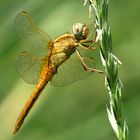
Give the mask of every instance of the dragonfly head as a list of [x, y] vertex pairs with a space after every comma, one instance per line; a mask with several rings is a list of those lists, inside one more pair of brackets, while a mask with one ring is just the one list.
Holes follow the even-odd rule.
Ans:
[[89, 31], [88, 27], [87, 26], [87, 25], [80, 23], [75, 23], [73, 26], [73, 30], [72, 31], [77, 41], [78, 40], [82, 40], [87, 38]]

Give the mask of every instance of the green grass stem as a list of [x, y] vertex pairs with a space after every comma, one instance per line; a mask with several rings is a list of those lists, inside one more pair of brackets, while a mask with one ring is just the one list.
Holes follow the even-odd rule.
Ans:
[[95, 41], [98, 41], [100, 45], [100, 54], [101, 58], [105, 73], [105, 86], [109, 94], [109, 105], [107, 105], [107, 112], [109, 120], [110, 123], [118, 139], [119, 140], [127, 140], [128, 136], [128, 128], [125, 120], [123, 119], [121, 106], [121, 97], [122, 93], [121, 91], [122, 87], [122, 83], [118, 74], [118, 69], [121, 63], [118, 59], [113, 53], [112, 44], [112, 38], [111, 31], [108, 20], [108, 8], [109, 0], [85, 0], [84, 3], [84, 5], [89, 4], [89, 16], [93, 15], [94, 23], [95, 23], [96, 31], [98, 35], [98, 39]]

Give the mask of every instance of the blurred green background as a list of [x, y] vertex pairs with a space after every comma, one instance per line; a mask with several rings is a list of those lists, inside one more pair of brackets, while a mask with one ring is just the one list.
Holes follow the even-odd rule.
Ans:
[[[53, 1], [45, 0], [0, 0], [0, 140], [26, 140], [30, 139], [39, 140], [94, 140], [110, 140], [115, 139], [115, 137], [108, 120], [106, 110], [106, 105], [108, 102], [108, 95], [104, 87], [104, 76], [99, 74], [95, 74], [85, 79], [60, 88], [52, 87], [49, 83], [48, 85], [35, 105], [24, 123], [23, 127], [21, 129], [14, 137], [11, 132], [17, 118], [23, 106], [33, 90], [34, 86], [26, 84], [17, 73], [15, 67], [15, 61], [20, 51], [20, 44], [21, 42], [16, 32], [14, 21], [16, 14], [23, 10], [28, 11], [36, 23], [49, 34], [52, 38], [64, 33], [70, 29], [73, 23], [78, 22], [90, 23], [93, 21], [88, 19], [88, 7], [83, 7], [83, 0], [51, 0]], [[140, 87], [140, 66], [139, 62], [140, 58], [140, 38], [140, 29], [140, 2], [135, 0], [131, 1], [131, 0], [114, 0], [110, 1], [109, 16], [113, 39], [114, 52], [123, 63], [123, 64], [120, 68], [120, 76], [123, 82], [124, 86], [122, 91], [123, 113], [124, 118], [126, 119], [129, 127], [129, 139], [138, 140], [140, 139], [140, 93], [139, 95]], [[99, 50], [97, 50], [94, 57], [98, 68], [102, 69], [99, 54]]]

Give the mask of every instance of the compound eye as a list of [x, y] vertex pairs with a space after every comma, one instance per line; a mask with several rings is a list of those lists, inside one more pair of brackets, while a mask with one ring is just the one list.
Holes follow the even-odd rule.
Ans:
[[83, 29], [84, 25], [81, 23], [75, 23], [73, 26], [73, 33], [75, 37], [77, 40], [81, 40], [82, 38]]
[[79, 40], [86, 39], [88, 35], [89, 31], [88, 26], [84, 24], [80, 23], [75, 23], [73, 26], [73, 33], [75, 37], [76, 40]]
[[75, 23], [73, 26], [73, 34], [75, 35], [81, 33], [82, 33], [83, 25], [84, 24], [79, 23]]
[[83, 28], [82, 33], [83, 40], [84, 39], [86, 39], [89, 33], [89, 29], [86, 24]]

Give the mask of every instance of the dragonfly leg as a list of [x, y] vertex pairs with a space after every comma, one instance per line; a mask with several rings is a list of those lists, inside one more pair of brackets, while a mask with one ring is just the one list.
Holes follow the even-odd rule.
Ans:
[[80, 43], [95, 43], [96, 42], [97, 34], [96, 32], [95, 37], [95, 38], [91, 40], [85, 39], [81, 40]]
[[84, 61], [84, 56], [83, 58], [78, 50], [76, 50], [76, 52], [78, 56], [83, 67], [86, 71], [95, 72], [102, 73], [104, 72], [95, 68], [88, 67]]
[[91, 50], [96, 50], [96, 47], [94, 47], [90, 45], [91, 46], [85, 45], [83, 45], [79, 43], [79, 46], [84, 49], [86, 50], [93, 49]]
[[88, 45], [82, 43], [92, 43], [92, 44], [96, 43], [97, 34], [96, 32], [95, 37], [93, 40], [86, 40], [88, 39], [82, 40], [80, 41], [79, 46], [84, 49], [87, 50], [89, 49], [96, 50], [96, 47], [91, 45], [88, 46]]

